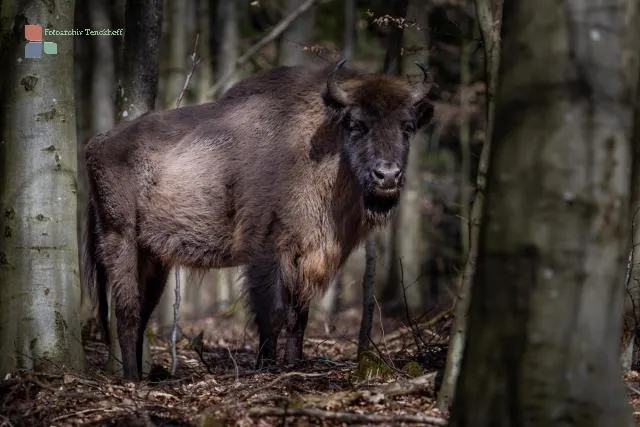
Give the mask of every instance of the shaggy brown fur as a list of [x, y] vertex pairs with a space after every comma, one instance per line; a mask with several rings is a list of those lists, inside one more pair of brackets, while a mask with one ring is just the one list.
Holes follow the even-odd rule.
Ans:
[[235, 85], [219, 102], [148, 114], [93, 138], [86, 147], [85, 160], [91, 183], [83, 266], [84, 280], [95, 297], [107, 339], [107, 290], [112, 292], [126, 379], [136, 379], [140, 377], [143, 331], [159, 299], [172, 264], [200, 268], [216, 268], [244, 265], [249, 297], [259, 327], [261, 344], [258, 360], [275, 359], [276, 338], [285, 323], [288, 336], [285, 357], [290, 362], [302, 356], [302, 337], [306, 326], [308, 305], [313, 296], [322, 291], [347, 257], [369, 231], [387, 221], [403, 187], [409, 137], [432, 117], [433, 108], [427, 98], [428, 84], [415, 90], [401, 79], [385, 75], [363, 75], [341, 68], [343, 61], [335, 68], [280, 67], [259, 74]]

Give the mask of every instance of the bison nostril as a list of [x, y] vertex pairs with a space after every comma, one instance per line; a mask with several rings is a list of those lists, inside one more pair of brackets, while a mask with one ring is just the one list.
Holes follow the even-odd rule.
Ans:
[[402, 171], [400, 167], [396, 163], [386, 162], [379, 162], [371, 171], [372, 178], [377, 185], [388, 187], [393, 185], [397, 185], [402, 175]]
[[380, 181], [384, 181], [386, 176], [385, 175], [384, 171], [382, 171], [378, 169], [373, 169], [372, 172], [373, 177], [377, 180]]

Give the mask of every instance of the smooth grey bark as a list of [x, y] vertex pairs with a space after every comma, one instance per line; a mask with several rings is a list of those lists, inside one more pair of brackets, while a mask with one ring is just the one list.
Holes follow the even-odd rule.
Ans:
[[[167, 35], [166, 65], [163, 90], [161, 96], [163, 109], [171, 109], [176, 107], [176, 102], [181, 91], [187, 74], [188, 62], [190, 51], [190, 44], [187, 38], [187, 30], [185, 22], [188, 20], [188, 4], [183, 0], [167, 0], [166, 7], [168, 28], [164, 30]], [[169, 275], [173, 275], [172, 271]]]
[[345, 0], [344, 3], [345, 22], [343, 48], [343, 59], [351, 60], [355, 54], [357, 44], [357, 22], [358, 18], [357, 9], [357, 0]]
[[196, 16], [197, 24], [197, 31], [200, 36], [200, 42], [199, 55], [201, 59], [196, 70], [197, 103], [202, 103], [210, 101], [207, 95], [208, 90], [213, 83], [213, 74], [211, 50], [209, 44], [212, 34], [211, 27], [212, 13], [210, 0], [198, 0]]
[[[92, 135], [106, 131], [112, 128], [115, 123], [115, 55], [112, 37], [98, 37], [90, 37], [92, 56], [92, 74], [91, 97], [91, 129]], [[93, 29], [113, 28], [111, 20], [110, 2], [106, 0], [90, 0], [88, 9], [91, 25]]]
[[[279, 64], [288, 66], [304, 64], [306, 54], [304, 47], [313, 41], [313, 33], [315, 28], [316, 8], [318, 6], [314, 4], [298, 17], [281, 36], [279, 52]], [[292, 13], [300, 7], [306, 0], [284, 0], [284, 15], [286, 16]]]
[[[87, 178], [83, 163], [83, 153], [82, 146], [91, 137], [91, 113], [90, 109], [91, 99], [92, 72], [91, 53], [91, 39], [87, 37], [77, 37], [74, 41], [74, 66], [75, 100], [77, 152], [77, 230], [78, 242], [84, 236], [85, 222], [83, 218], [85, 211], [87, 192]], [[81, 325], [94, 316], [91, 309], [91, 302], [86, 287], [81, 286]], [[74, 22], [75, 28], [88, 28], [91, 24], [88, 10], [76, 2]], [[79, 244], [79, 261], [82, 268], [81, 246]]]
[[621, 331], [631, 180], [633, 105], [638, 75], [640, 10], [635, 0], [613, 0], [605, 7], [601, 1], [507, 1], [504, 6], [502, 55], [496, 105], [496, 123], [488, 177], [486, 207], [480, 233], [480, 246], [469, 311], [469, 329], [449, 426], [629, 426], [634, 425], [621, 377], [619, 340]]
[[[122, 75], [119, 79], [119, 88], [116, 94], [116, 121], [130, 121], [149, 111], [154, 109], [158, 88], [158, 77], [159, 49], [162, 21], [162, 0], [127, 0], [125, 8], [125, 34], [123, 50]], [[107, 365], [107, 369], [122, 376], [121, 352], [116, 332], [117, 326], [114, 305], [109, 297], [111, 338], [109, 359]], [[146, 333], [143, 348], [143, 375], [148, 371], [152, 362]]]
[[220, 46], [218, 51], [217, 66], [217, 77], [218, 79], [235, 71], [234, 75], [226, 81], [220, 89], [219, 96], [239, 80], [236, 68], [239, 55], [239, 47], [238, 6], [236, 2], [230, 1], [220, 1], [218, 4], [217, 19], [218, 17], [218, 26], [220, 33]]
[[633, 137], [633, 170], [631, 190], [631, 203], [630, 216], [631, 230], [629, 242], [627, 272], [625, 280], [625, 303], [622, 344], [622, 366], [625, 371], [630, 370], [636, 360], [637, 344], [640, 340], [640, 250], [638, 246], [640, 242], [640, 84], [636, 94], [636, 102]]
[[44, 54], [39, 59], [24, 59], [24, 25], [31, 23], [54, 28], [72, 28], [74, 23], [74, 0], [56, 0], [48, 6], [35, 0], [18, 2], [2, 0], [0, 18], [2, 47], [0, 54], [3, 70], [0, 123], [0, 376], [19, 368], [38, 370], [84, 367], [84, 357], [79, 328], [80, 294], [77, 231], [76, 169], [77, 165], [74, 87], [73, 39], [69, 37], [48, 38], [57, 44], [57, 55]]

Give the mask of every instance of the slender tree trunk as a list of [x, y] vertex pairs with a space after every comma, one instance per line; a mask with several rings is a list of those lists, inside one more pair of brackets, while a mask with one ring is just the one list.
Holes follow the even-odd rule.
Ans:
[[[113, 37], [98, 37], [90, 37], [92, 54], [92, 62], [91, 111], [91, 128], [92, 136], [110, 129], [115, 125], [115, 55], [113, 43]], [[93, 29], [113, 28], [110, 16], [110, 2], [106, 0], [89, 0], [89, 12], [91, 25]]]
[[487, 201], [469, 313], [469, 329], [449, 426], [514, 426], [518, 425], [629, 426], [633, 423], [621, 377], [619, 340], [621, 331], [631, 180], [633, 104], [637, 81], [640, 46], [639, 8], [634, 0], [615, 0], [602, 9], [600, 2], [569, 0], [562, 1], [506, 1], [504, 9], [503, 51], [496, 109], [496, 123], [487, 188]]
[[[164, 5], [169, 16], [165, 17], [168, 27], [165, 31], [168, 50], [164, 79], [164, 84], [161, 93], [163, 108], [168, 109], [177, 108], [176, 103], [184, 87], [185, 80], [191, 65], [189, 57], [192, 53], [195, 24], [202, 24], [196, 21], [196, 12], [193, 2], [186, 2], [182, 0], [170, 0]], [[178, 273], [180, 284], [179, 290], [181, 303], [180, 312], [189, 302], [187, 295], [193, 296], [193, 292], [188, 293], [189, 289], [194, 290], [199, 287], [191, 286], [189, 268], [182, 266], [174, 266], [169, 272], [166, 287], [167, 291], [163, 293], [153, 316], [157, 320], [159, 328], [163, 331], [168, 331], [174, 325], [174, 313], [176, 278], [176, 269], [180, 269]], [[201, 61], [196, 70], [203, 66], [207, 67], [208, 63]], [[185, 94], [183, 100], [191, 98]], [[206, 47], [206, 43], [202, 43], [198, 45]], [[197, 7], [202, 7], [199, 0]], [[204, 19], [209, 18], [205, 14]], [[203, 40], [202, 34], [199, 40]]]
[[[401, 26], [390, 24], [392, 25], [387, 43], [387, 47], [384, 60], [383, 69], [385, 73], [401, 75], [402, 71], [401, 69], [402, 59], [402, 47], [404, 28]], [[406, 18], [409, 0], [389, 0], [389, 14], [394, 18]]]
[[[356, 39], [357, 9], [356, 0], [346, 0], [344, 3], [345, 19], [343, 53], [342, 57], [348, 61], [352, 60], [356, 49]], [[332, 318], [340, 311], [344, 283], [342, 269], [331, 282], [322, 300], [321, 304], [323, 312]]]
[[[420, 262], [415, 258], [423, 248], [415, 247], [422, 244], [419, 238], [419, 216], [415, 209], [416, 204], [419, 203], [419, 157], [421, 151], [418, 147], [417, 153], [410, 151], [407, 167], [407, 182], [399, 204], [387, 230], [389, 239], [389, 257], [387, 267], [387, 275], [382, 292], [382, 306], [387, 314], [394, 314], [402, 311], [404, 300], [404, 291], [409, 292], [407, 301], [412, 301], [412, 308], [419, 306], [421, 299], [414, 282], [419, 279]], [[391, 24], [390, 33], [388, 38], [383, 68], [384, 73], [401, 75], [404, 63], [402, 53], [404, 34], [404, 28]], [[390, 14], [393, 18], [400, 19], [406, 17], [409, 4], [408, 0], [393, 0], [390, 5]], [[407, 226], [410, 230], [404, 230], [403, 226]]]
[[344, 0], [345, 25], [344, 30], [343, 55], [343, 59], [351, 60], [355, 54], [357, 46], [357, 0]]
[[[175, 108], [176, 102], [183, 87], [187, 71], [187, 64], [190, 53], [189, 41], [187, 41], [187, 30], [185, 23], [187, 20], [187, 2], [183, 0], [167, 0], [167, 10], [169, 13], [167, 20], [170, 26], [166, 30], [168, 34], [168, 44], [166, 78], [162, 94], [162, 105], [164, 109], [168, 109]], [[173, 270], [169, 275], [173, 275]]]
[[[313, 32], [315, 28], [315, 18], [317, 6], [314, 4], [296, 19], [281, 36], [279, 56], [279, 64], [288, 66], [303, 64], [305, 57], [305, 52], [304, 47], [313, 41]], [[284, 15], [286, 16], [298, 9], [305, 0], [285, 0]]]
[[[500, 34], [502, 15], [502, 0], [475, 0], [476, 14], [483, 39], [485, 59], [485, 77], [487, 88], [486, 121], [485, 138], [480, 157], [476, 182], [476, 197], [469, 214], [468, 233], [464, 239], [468, 239], [468, 250], [463, 252], [465, 256], [465, 262], [458, 286], [454, 320], [451, 329], [447, 358], [441, 389], [438, 395], [437, 405], [440, 410], [448, 410], [454, 395], [459, 372], [466, 337], [467, 315], [471, 292], [472, 281], [474, 276], [479, 243], [478, 239], [484, 205], [484, 197], [493, 133], [495, 109], [495, 95], [497, 87], [500, 56]], [[466, 188], [466, 177], [461, 185]]]
[[636, 101], [633, 138], [633, 170], [631, 190], [631, 205], [630, 216], [631, 230], [628, 254], [627, 273], [625, 279], [625, 307], [622, 346], [622, 366], [625, 371], [630, 370], [635, 361], [636, 344], [640, 341], [640, 251], [637, 247], [640, 243], [640, 84], [635, 97]]
[[[362, 296], [362, 304], [363, 310], [359, 336], [359, 343], [358, 347], [359, 355], [369, 347], [369, 336], [372, 325], [373, 313], [376, 255], [375, 233], [371, 233], [366, 239], [365, 252], [365, 269], [362, 284], [363, 289]], [[403, 32], [401, 28], [395, 28], [387, 42], [387, 47], [386, 58], [399, 58], [402, 45]], [[382, 72], [390, 74], [399, 73], [399, 66], [393, 70], [393, 61], [385, 59]], [[407, 8], [407, 1], [401, 0], [398, 2], [404, 5], [404, 10], [395, 9], [396, 12], [402, 12], [402, 17], [406, 16]]]
[[125, 34], [123, 54], [122, 75], [119, 80], [119, 89], [116, 95], [117, 107], [117, 120], [132, 120], [146, 112], [154, 109], [157, 94], [159, 53], [162, 16], [162, 0], [127, 0], [125, 15]]
[[80, 369], [84, 364], [84, 353], [81, 343], [79, 322], [80, 296], [77, 231], [76, 144], [76, 126], [74, 88], [73, 37], [48, 37], [44, 41], [57, 43], [57, 55], [45, 54], [36, 59], [25, 59], [24, 37], [26, 24], [37, 24], [45, 28], [72, 28], [74, 24], [74, 0], [56, 0], [48, 6], [38, 1], [16, 1], [2, 0], [1, 7], [0, 59], [4, 68], [0, 120], [0, 283], [0, 376], [16, 369], [58, 369], [62, 366]]
[[362, 315], [359, 333], [358, 350], [359, 355], [370, 347], [370, 333], [372, 328], [374, 308], [374, 289], [375, 267], [376, 249], [374, 236], [370, 235], [367, 239], [365, 245], [365, 270], [362, 281], [363, 294], [362, 297]]
[[196, 17], [197, 23], [197, 31], [200, 35], [200, 44], [199, 53], [201, 60], [196, 70], [197, 102], [204, 103], [210, 100], [207, 96], [208, 89], [213, 85], [213, 74], [211, 50], [209, 46], [211, 38], [211, 28], [212, 12], [210, 0], [198, 0]]
[[[122, 75], [119, 80], [119, 88], [116, 94], [116, 117], [118, 121], [130, 121], [153, 109], [155, 105], [158, 87], [158, 75], [159, 51], [162, 17], [162, 0], [127, 0], [125, 12], [125, 36], [123, 50]], [[110, 328], [111, 332], [110, 354], [107, 369], [116, 373], [122, 374], [121, 364], [117, 361], [122, 360], [120, 347], [117, 338], [117, 326], [114, 305], [109, 297], [110, 313]], [[146, 333], [143, 348], [143, 375], [149, 370], [151, 359]]]
[[[77, 152], [77, 230], [78, 242], [84, 235], [84, 228], [87, 224], [84, 220], [88, 184], [87, 177], [83, 162], [83, 152], [82, 148], [91, 135], [91, 96], [92, 76], [91, 47], [91, 36], [74, 38], [74, 64], [75, 100]], [[74, 28], [88, 28], [92, 25], [87, 8], [76, 1], [74, 23]], [[83, 325], [87, 320], [94, 317], [91, 307], [91, 302], [85, 287], [81, 285], [81, 317], [80, 321]], [[82, 260], [81, 253], [78, 253], [79, 261], [82, 269]], [[79, 244], [79, 252], [82, 250]]]
[[[217, 15], [218, 21], [218, 28], [220, 32], [220, 47], [218, 52], [217, 69], [217, 78], [220, 78], [235, 70], [237, 61], [239, 56], [239, 40], [238, 17], [238, 6], [236, 2], [230, 1], [220, 1], [218, 4], [218, 11]], [[238, 80], [237, 75], [228, 80], [223, 86], [219, 94], [220, 96]]]

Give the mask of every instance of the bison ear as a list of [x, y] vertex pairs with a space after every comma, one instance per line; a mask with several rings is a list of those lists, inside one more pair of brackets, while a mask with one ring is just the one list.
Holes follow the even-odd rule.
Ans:
[[347, 92], [341, 88], [337, 81], [336, 76], [337, 72], [343, 67], [347, 60], [343, 59], [338, 62], [327, 78], [327, 82], [322, 94], [323, 98], [328, 104], [332, 104], [341, 107], [346, 107], [351, 103]]
[[416, 120], [416, 124], [418, 129], [430, 123], [433, 117], [434, 113], [434, 107], [432, 103], [428, 99], [424, 98], [424, 99], [415, 104], [414, 103], [414, 108]]

